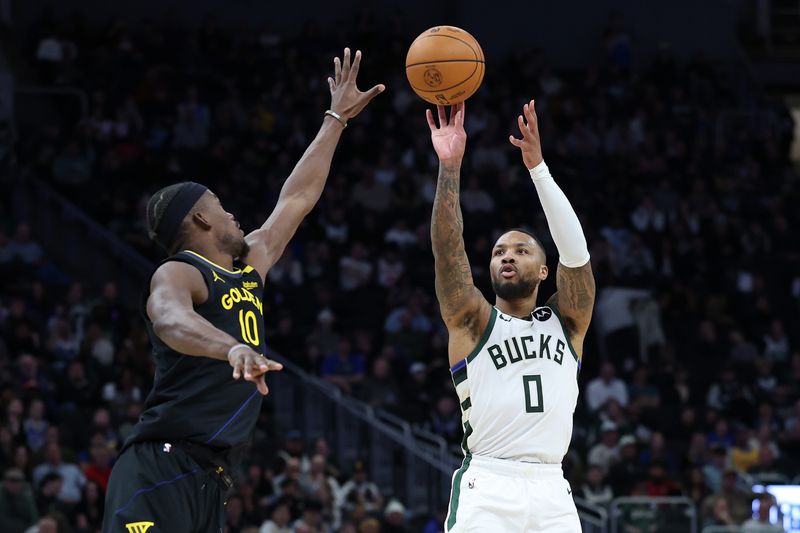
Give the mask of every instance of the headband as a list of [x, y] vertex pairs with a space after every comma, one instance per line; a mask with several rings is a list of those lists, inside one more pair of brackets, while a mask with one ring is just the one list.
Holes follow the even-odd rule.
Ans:
[[155, 239], [168, 249], [172, 246], [173, 242], [183, 220], [192, 208], [208, 189], [203, 185], [193, 182], [186, 182], [170, 201], [166, 207], [155, 231]]

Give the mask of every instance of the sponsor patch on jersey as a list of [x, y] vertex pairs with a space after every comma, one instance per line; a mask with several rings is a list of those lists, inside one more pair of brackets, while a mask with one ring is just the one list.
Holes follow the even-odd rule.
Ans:
[[243, 287], [248, 290], [253, 289], [258, 287], [258, 283], [254, 281], [244, 281], [243, 283]]
[[539, 321], [546, 321], [552, 316], [552, 312], [549, 308], [543, 307], [535, 310], [532, 314], [535, 319]]
[[154, 522], [148, 521], [142, 521], [140, 522], [126, 523], [125, 526], [128, 533], [146, 533], [150, 527], [154, 526]]

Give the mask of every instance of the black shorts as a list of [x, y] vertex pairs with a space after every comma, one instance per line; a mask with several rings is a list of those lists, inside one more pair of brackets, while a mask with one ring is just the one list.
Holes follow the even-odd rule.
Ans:
[[164, 442], [142, 442], [133, 444], [121, 454], [114, 466], [110, 478], [105, 503], [102, 533], [222, 533], [225, 524], [224, 501], [225, 490], [217, 478], [199, 466], [183, 449]]

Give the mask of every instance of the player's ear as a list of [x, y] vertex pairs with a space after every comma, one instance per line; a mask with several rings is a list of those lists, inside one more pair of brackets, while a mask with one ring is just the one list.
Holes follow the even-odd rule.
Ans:
[[549, 272], [549, 270], [546, 264], [542, 264], [540, 268], [539, 277], [540, 277], [540, 281], [544, 281], [548, 276]]
[[208, 220], [205, 216], [202, 211], [195, 211], [192, 215], [192, 222], [197, 225], [204, 230], [210, 230], [212, 226], [211, 225]]

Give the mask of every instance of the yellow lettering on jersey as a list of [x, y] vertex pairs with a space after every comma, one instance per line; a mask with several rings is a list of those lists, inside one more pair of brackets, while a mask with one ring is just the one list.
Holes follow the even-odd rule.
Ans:
[[258, 283], [256, 282], [245, 281], [244, 283], [243, 281], [243, 285], [245, 289], [253, 289], [258, 287]]
[[216, 271], [212, 270], [213, 278], [213, 280], [214, 282], [221, 281], [222, 283], [226, 283], [224, 279], [217, 274]]
[[232, 309], [234, 304], [244, 301], [245, 302], [252, 302], [263, 316], [263, 305], [260, 299], [248, 290], [246, 289], [231, 288], [228, 292], [222, 296], [220, 301], [223, 308], [226, 310]]
[[124, 524], [128, 533], [146, 533], [148, 529], [154, 525], [154, 522], [147, 521], [137, 522]]

